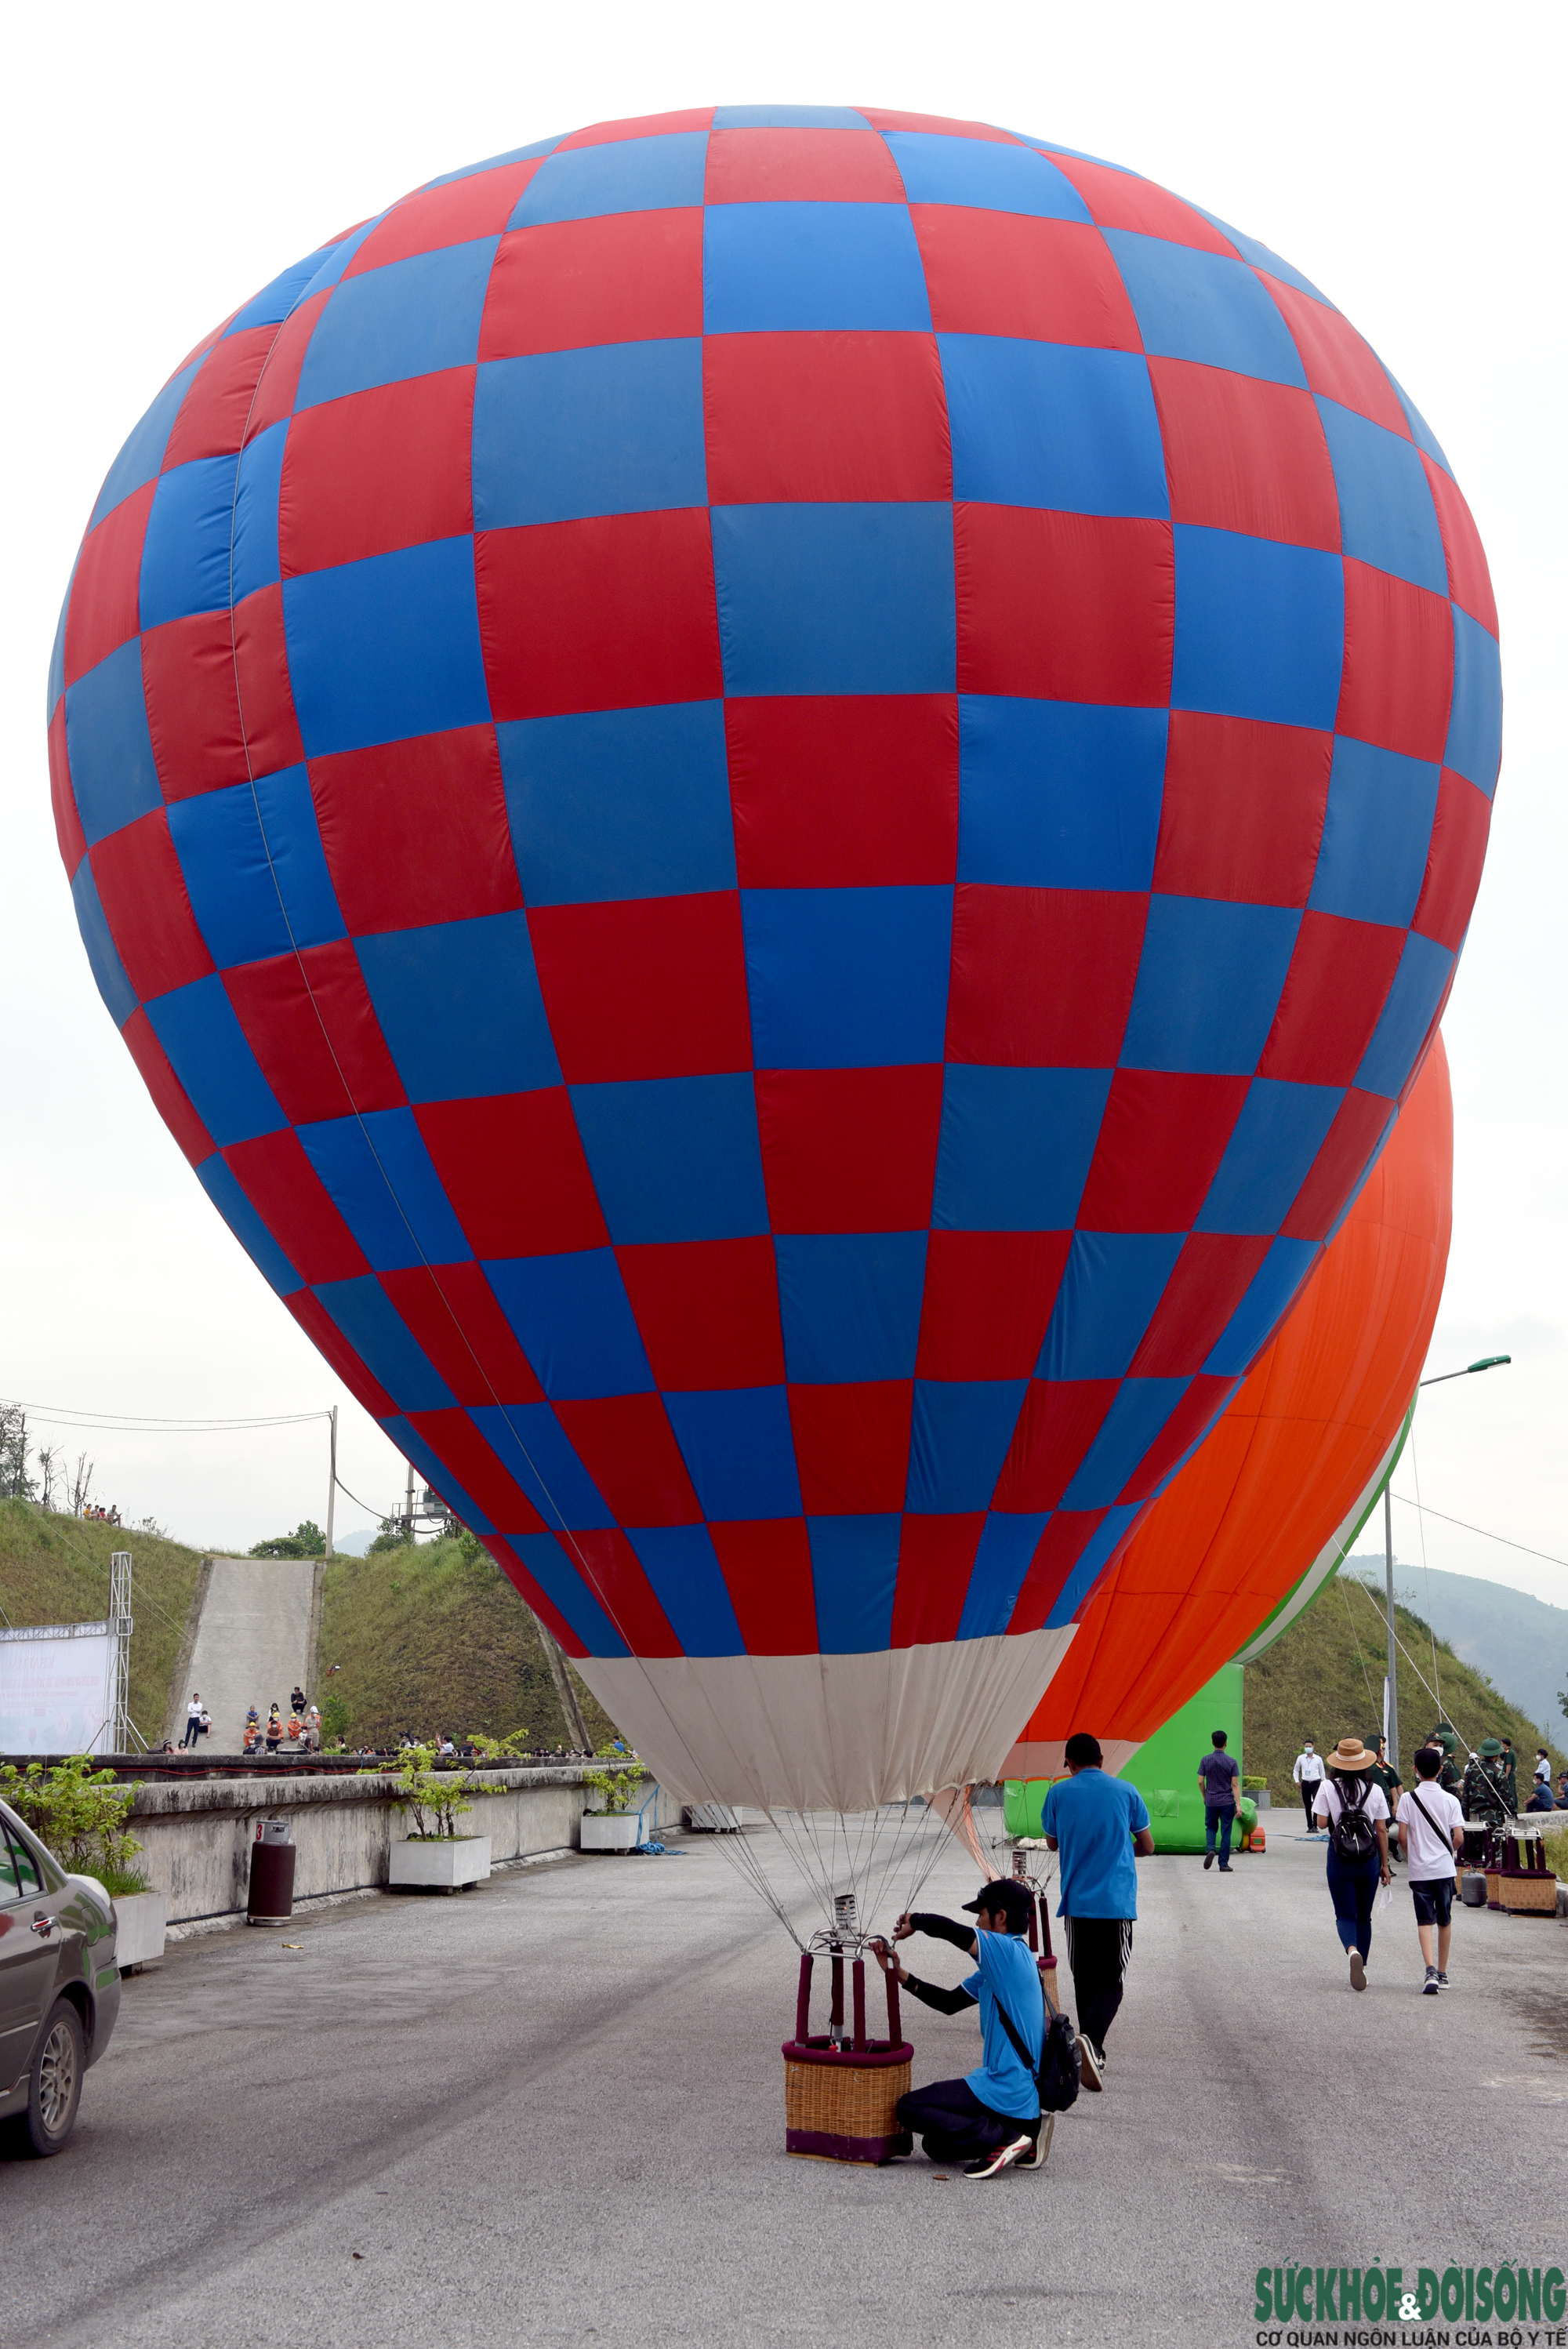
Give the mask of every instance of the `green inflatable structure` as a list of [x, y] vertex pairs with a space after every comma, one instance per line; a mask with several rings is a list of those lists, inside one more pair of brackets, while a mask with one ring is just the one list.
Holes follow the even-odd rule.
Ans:
[[[1227, 1733], [1227, 1750], [1242, 1767], [1243, 1666], [1231, 1661], [1146, 1741], [1119, 1775], [1138, 1788], [1149, 1810], [1157, 1852], [1202, 1852], [1205, 1846], [1205, 1809], [1198, 1777], [1198, 1764], [1212, 1749], [1212, 1732], [1222, 1729]], [[1004, 1825], [1009, 1837], [1038, 1837], [1042, 1830], [1042, 1812], [1050, 1780], [1008, 1781], [1004, 1789]], [[1242, 1826], [1249, 1829], [1256, 1823], [1256, 1805], [1247, 1796], [1241, 1805]]]

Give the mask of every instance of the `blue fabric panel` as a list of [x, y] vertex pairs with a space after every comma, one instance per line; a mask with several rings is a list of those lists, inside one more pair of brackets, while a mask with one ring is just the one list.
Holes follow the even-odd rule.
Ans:
[[1390, 1103], [1388, 1117], [1376, 1145], [1337, 1214], [1326, 1237], [1324, 1244], [1326, 1247], [1331, 1244], [1359, 1197], [1386, 1148], [1398, 1122], [1398, 1112], [1396, 1105]]
[[1068, 1512], [1110, 1506], [1121, 1492], [1191, 1382], [1188, 1378], [1128, 1379], [1119, 1392], [1089, 1450], [1064, 1494], [1061, 1505]]
[[[232, 556], [232, 601], [236, 605], [253, 592], [277, 581], [281, 576], [278, 525], [282, 462], [290, 422], [285, 417], [249, 442], [240, 456], [234, 509]], [[230, 598], [225, 582], [225, 603]]]
[[70, 885], [78, 927], [97, 987], [118, 1029], [122, 1027], [138, 1007], [139, 999], [125, 970], [104, 914], [89, 860], [84, 855]]
[[1457, 606], [1453, 607], [1454, 644], [1454, 678], [1450, 721], [1443, 763], [1470, 779], [1491, 799], [1495, 788], [1501, 749], [1502, 698], [1499, 646], [1490, 633]]
[[1345, 1088], [1254, 1078], [1194, 1228], [1199, 1232], [1259, 1236], [1275, 1234], [1289, 1210], [1345, 1098]]
[[377, 1270], [469, 1259], [472, 1253], [449, 1205], [410, 1110], [397, 1108], [297, 1126], [301, 1144], [372, 1267]]
[[1435, 435], [1399, 383], [1389, 374], [1388, 378], [1403, 409], [1416, 444], [1452, 478], [1452, 468]]
[[1074, 1621], [1106, 1566], [1142, 1511], [1144, 1504], [1132, 1504], [1110, 1510], [1081, 1554], [1046, 1619], [1047, 1628], [1058, 1628]]
[[1037, 1367], [1037, 1376], [1056, 1381], [1099, 1380], [1124, 1377], [1184, 1244], [1184, 1234], [1115, 1234], [1076, 1232]]
[[1318, 1242], [1278, 1237], [1274, 1244], [1203, 1367], [1205, 1374], [1237, 1377], [1244, 1376], [1288, 1308], [1319, 1254]]
[[724, 204], [707, 208], [704, 241], [704, 317], [706, 333], [854, 330], [931, 331], [931, 317], [923, 269], [908, 210], [900, 204], [809, 202]]
[[284, 768], [257, 781], [253, 788], [277, 891], [281, 895], [294, 945], [301, 948], [344, 936], [346, 933], [325, 858], [305, 765]]
[[962, 1640], [1005, 1634], [1049, 1512], [1015, 1515], [992, 1514], [987, 1516], [970, 1577], [956, 1636]]
[[1171, 707], [1331, 730], [1337, 707], [1344, 650], [1344, 574], [1340, 556], [1201, 526], [1175, 526], [1176, 609]]
[[283, 585], [287, 654], [295, 706], [306, 755], [313, 757], [489, 721], [490, 714], [480, 640], [471, 535], [422, 544], [292, 578]]
[[954, 892], [945, 886], [912, 885], [900, 887], [744, 891], [741, 899], [755, 1062], [758, 1068], [851, 1068], [940, 1063], [944, 1054]]
[[131, 492], [157, 476], [176, 417], [202, 361], [200, 357], [191, 361], [160, 391], [122, 447], [108, 471], [88, 520], [89, 531]]
[[223, 1159], [214, 1152], [196, 1171], [199, 1178], [215, 1207], [263, 1275], [280, 1296], [291, 1296], [304, 1288], [304, 1280], [273, 1237]]
[[630, 1531], [628, 1537], [656, 1597], [686, 1653], [691, 1656], [737, 1655], [745, 1652], [745, 1644], [718, 1560], [706, 1524]]
[[1440, 779], [1439, 767], [1345, 737], [1336, 737], [1326, 812], [1309, 902], [1311, 909], [1402, 928], [1412, 919], [1424, 878]]
[[73, 564], [71, 579], [60, 607], [51, 650], [46, 691], [46, 722], [52, 721], [55, 711], [65, 691], [64, 672], [64, 639], [69, 605], [71, 585], [74, 582], [77, 566]]
[[949, 413], [955, 499], [1102, 515], [1170, 518], [1163, 445], [1146, 362], [1140, 355], [993, 336], [945, 334], [938, 336]]
[[427, 190], [437, 188], [501, 168], [510, 163], [549, 156], [560, 143], [562, 134], [556, 134], [524, 146], [521, 146], [438, 176], [424, 185]]
[[960, 1514], [987, 1508], [1014, 1435], [1028, 1381], [1021, 1380], [977, 1381], [915, 1381], [905, 1508], [913, 1512]]
[[294, 405], [296, 412], [354, 392], [477, 362], [481, 310], [500, 237], [489, 236], [397, 261], [339, 282], [321, 314], [305, 351]]
[[319, 293], [338, 285], [349, 264], [371, 233], [386, 216], [385, 212], [366, 220], [348, 234], [324, 250], [319, 267], [303, 289], [294, 306], [298, 308]]
[[1312, 282], [1261, 242], [1243, 235], [1229, 224], [1201, 206], [1192, 206], [1195, 210], [1233, 244], [1246, 262], [1310, 296], [1330, 309], [1334, 306]]
[[655, 1383], [613, 1251], [607, 1248], [487, 1262], [483, 1267], [508, 1319], [549, 1397], [572, 1400], [651, 1391]]
[[378, 1423], [388, 1438], [419, 1473], [425, 1484], [433, 1488], [467, 1526], [480, 1536], [503, 1532], [480, 1508], [477, 1503], [405, 1418], [397, 1417]]
[[1355, 1081], [1357, 1088], [1393, 1099], [1401, 1092], [1447, 987], [1456, 958], [1451, 950], [1413, 932], [1408, 935], [1393, 985]]
[[702, 203], [707, 133], [690, 130], [620, 140], [549, 154], [521, 194], [508, 224], [512, 227], [695, 205]]
[[1045, 887], [1147, 890], [1151, 884], [1161, 807], [1168, 723], [1165, 710], [1090, 706], [1055, 701], [965, 695], [959, 698], [961, 803], [958, 874], [961, 881]]
[[1418, 451], [1409, 441], [1320, 394], [1316, 401], [1329, 447], [1339, 502], [1344, 554], [1445, 596], [1449, 591], [1446, 558], [1431, 492]]
[[281, 324], [287, 318], [301, 295], [336, 249], [333, 244], [320, 247], [281, 274], [240, 310], [225, 331], [223, 339], [258, 326]]
[[242, 784], [170, 803], [167, 821], [196, 920], [214, 963], [223, 968], [288, 952], [292, 941], [269, 862], [251, 785]]
[[1246, 263], [1127, 230], [1104, 229], [1136, 316], [1146, 353], [1209, 365], [1256, 378], [1306, 388], [1306, 377], [1298, 351], [1279, 309]]
[[539, 985], [525, 913], [518, 911], [359, 938], [356, 947], [377, 1018], [409, 1098], [416, 1102], [531, 1091], [562, 1081]]
[[757, 1388], [666, 1393], [663, 1399], [706, 1518], [711, 1522], [770, 1519], [800, 1515], [801, 1505], [786, 1391], [781, 1385]]
[[531, 906], [690, 895], [735, 888], [737, 874], [722, 702], [709, 700], [505, 723], [497, 728], [511, 835], [523, 892]]
[[761, 1235], [769, 1230], [752, 1081], [749, 1072], [575, 1086], [570, 1089], [573, 1112], [614, 1244], [665, 1243]]
[[712, 528], [721, 654], [727, 692], [736, 696], [938, 693], [955, 689], [956, 644], [952, 506], [944, 503], [834, 504], [804, 502], [714, 508]]
[[65, 695], [67, 756], [78, 814], [89, 846], [164, 803], [150, 740], [144, 698], [139, 639], [130, 639], [69, 687]]
[[513, 1538], [511, 1547], [591, 1655], [609, 1658], [624, 1656], [630, 1652], [593, 1591], [570, 1562], [565, 1550], [549, 1532]]
[[1136, 985], [1120, 1057], [1123, 1067], [1222, 1074], [1248, 1074], [1254, 1069], [1274, 1020], [1300, 925], [1300, 914], [1294, 909], [1157, 895], [1151, 898]]
[[896, 1380], [913, 1377], [919, 1334], [927, 1235], [922, 1231], [873, 1234], [779, 1236], [775, 1240], [787, 1373], [793, 1383], [830, 1383]]
[[502, 1464], [526, 1493], [551, 1528], [601, 1529], [614, 1526], [614, 1516], [547, 1402], [528, 1405], [472, 1407], [470, 1415]]
[[139, 575], [139, 624], [144, 630], [183, 616], [227, 607], [230, 598], [231, 545], [237, 457], [222, 456], [193, 460], [161, 475], [155, 491], [144, 540]]
[[1033, 149], [942, 133], [904, 130], [886, 133], [886, 142], [895, 157], [909, 202], [973, 208], [1006, 213], [1089, 222], [1091, 216], [1081, 196], [1057, 166]]
[[454, 1408], [455, 1399], [397, 1313], [381, 1285], [372, 1275], [315, 1287], [314, 1294], [379, 1382], [406, 1412]]
[[953, 1063], [944, 1071], [943, 1114], [932, 1220], [935, 1228], [1005, 1231], [1071, 1229], [1094, 1152], [1110, 1082], [1109, 1071], [1013, 1068]]
[[884, 1651], [890, 1644], [902, 1518], [894, 1514], [811, 1517], [807, 1520], [810, 1547], [820, 1652], [864, 1654]]
[[149, 1019], [169, 1060], [201, 1120], [220, 1147], [280, 1130], [287, 1123], [245, 1038], [219, 977], [215, 973], [153, 1000], [147, 1007]]
[[746, 128], [842, 128], [864, 129], [872, 128], [867, 117], [854, 109], [841, 107], [801, 105], [750, 105], [716, 108], [713, 119], [714, 129]]
[[702, 506], [707, 502], [700, 340], [693, 338], [614, 344], [494, 361], [479, 367], [474, 401], [472, 483], [476, 529], [484, 530], [618, 513]]

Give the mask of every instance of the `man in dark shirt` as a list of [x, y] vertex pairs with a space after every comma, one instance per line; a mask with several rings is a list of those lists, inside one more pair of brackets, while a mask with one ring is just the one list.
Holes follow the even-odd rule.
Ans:
[[[1381, 1788], [1387, 1803], [1390, 1820], [1396, 1816], [1398, 1800], [1402, 1791], [1402, 1783], [1397, 1772], [1387, 1761], [1387, 1740], [1379, 1733], [1363, 1740], [1367, 1749], [1376, 1754], [1377, 1761], [1365, 1774], [1369, 1783]], [[1390, 1843], [1390, 1861], [1396, 1857], [1391, 1838]]]
[[1226, 1753], [1227, 1733], [1220, 1729], [1212, 1733], [1212, 1752], [1199, 1764], [1198, 1775], [1205, 1804], [1206, 1839], [1205, 1871], [1214, 1865], [1217, 1834], [1220, 1872], [1232, 1872], [1230, 1860], [1231, 1840], [1236, 1818], [1236, 1800], [1239, 1788], [1238, 1764]]

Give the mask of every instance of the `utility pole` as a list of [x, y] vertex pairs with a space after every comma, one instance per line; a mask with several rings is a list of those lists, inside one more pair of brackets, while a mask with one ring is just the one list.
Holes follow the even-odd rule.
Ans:
[[336, 1480], [335, 1462], [336, 1457], [337, 1408], [335, 1404], [330, 1411], [329, 1456], [330, 1460], [329, 1490], [326, 1512], [325, 1554], [326, 1559], [331, 1560], [334, 1556], [334, 1514]]
[[1384, 1490], [1385, 1512], [1387, 1628], [1387, 1763], [1397, 1774], [1399, 1767], [1398, 1725], [1394, 1615], [1394, 1557], [1391, 1529], [1391, 1476]]
[[410, 1460], [407, 1466], [405, 1516], [404, 1525], [412, 1539], [414, 1530], [414, 1466]]

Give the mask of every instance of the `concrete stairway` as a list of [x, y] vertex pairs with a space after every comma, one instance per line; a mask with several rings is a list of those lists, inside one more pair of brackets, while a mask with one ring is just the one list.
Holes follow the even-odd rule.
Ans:
[[259, 1560], [216, 1557], [208, 1561], [189, 1670], [170, 1695], [170, 1735], [177, 1741], [183, 1735], [188, 1699], [198, 1691], [212, 1720], [211, 1736], [201, 1742], [203, 1754], [239, 1753], [247, 1709], [253, 1703], [264, 1722], [270, 1703], [276, 1702], [286, 1722], [291, 1692], [297, 1682], [314, 1701], [315, 1644], [324, 1568], [320, 1560]]

